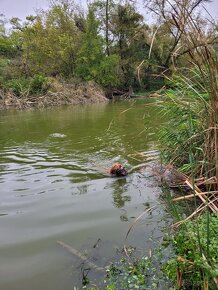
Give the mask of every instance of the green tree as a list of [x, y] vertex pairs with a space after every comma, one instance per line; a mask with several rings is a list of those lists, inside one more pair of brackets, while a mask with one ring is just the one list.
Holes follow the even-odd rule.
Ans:
[[100, 22], [96, 16], [96, 5], [90, 5], [89, 7], [86, 21], [85, 32], [82, 39], [82, 44], [79, 52], [77, 64], [77, 73], [79, 77], [86, 81], [93, 80], [95, 81], [104, 87], [109, 89], [115, 87], [120, 84], [119, 75], [119, 55], [115, 54], [108, 54], [104, 52], [104, 40], [100, 32]]
[[111, 53], [110, 48], [113, 42], [113, 36], [111, 32], [111, 16], [113, 12], [115, 6], [116, 1], [114, 0], [95, 0], [92, 5], [95, 7], [96, 11], [95, 16], [96, 14], [96, 18], [100, 21], [100, 27], [101, 33], [104, 37], [105, 53], [108, 57]]
[[3, 14], [0, 14], [0, 57], [10, 57], [8, 58], [15, 56], [16, 52], [16, 48], [13, 41], [6, 33], [6, 29], [5, 27], [6, 21]]
[[85, 32], [82, 39], [82, 44], [79, 52], [77, 64], [77, 72], [80, 77], [85, 80], [96, 80], [101, 61], [102, 61], [104, 56], [103, 51], [103, 41], [102, 37], [98, 34], [99, 28], [99, 21], [95, 17], [95, 13], [94, 9], [91, 4], [88, 9], [88, 14], [87, 16]]
[[146, 56], [146, 50], [147, 52], [149, 47], [146, 43], [146, 35], [148, 27], [143, 22], [143, 16], [137, 12], [135, 7], [131, 4], [128, 3], [124, 5], [118, 4], [115, 8], [112, 15], [111, 26], [111, 30], [113, 34], [115, 40], [112, 51], [120, 56], [120, 68], [123, 87], [126, 88], [137, 85], [137, 68]]
[[20, 69], [24, 75], [33, 75], [39, 73], [43, 73], [47, 75], [61, 75], [65, 77], [70, 77], [74, 75], [75, 71], [75, 66], [77, 54], [80, 45], [81, 27], [77, 27], [82, 24], [82, 17], [80, 12], [75, 6], [72, 1], [62, 0], [57, 0], [52, 2], [52, 7], [48, 10], [40, 13], [35, 17], [28, 17], [26, 22], [21, 25], [17, 18], [12, 19], [13, 25], [13, 37], [16, 38], [22, 51], [22, 55], [20, 65]]

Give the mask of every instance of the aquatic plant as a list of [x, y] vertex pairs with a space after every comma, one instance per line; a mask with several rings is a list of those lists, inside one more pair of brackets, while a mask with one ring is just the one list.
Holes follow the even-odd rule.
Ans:
[[130, 260], [126, 258], [122, 258], [118, 263], [112, 264], [107, 268], [107, 276], [106, 283], [107, 285], [105, 289], [109, 290], [116, 289], [155, 289], [158, 284], [158, 280], [155, 275], [155, 269], [151, 259], [148, 257], [142, 257], [144, 258]]

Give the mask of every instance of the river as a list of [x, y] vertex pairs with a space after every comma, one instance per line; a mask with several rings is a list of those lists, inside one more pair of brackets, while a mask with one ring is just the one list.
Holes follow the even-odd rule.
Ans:
[[[1, 255], [0, 272], [0, 290], [68, 290], [81, 285], [82, 261], [77, 257], [69, 253], [56, 242], [63, 241], [81, 253], [86, 254], [97, 266], [107, 266], [112, 259], [116, 259], [116, 254], [123, 246], [126, 235], [135, 218], [148, 208], [155, 206], [153, 210], [144, 215], [141, 221], [134, 225], [126, 242], [130, 245], [136, 247], [140, 255], [147, 254], [153, 246], [152, 239], [161, 241], [162, 229], [166, 224], [168, 217], [160, 198], [160, 190], [151, 175], [150, 167], [158, 157], [156, 133], [162, 122], [159, 111], [152, 101], [138, 100], [130, 100], [116, 103], [46, 109], [47, 110], [1, 112], [0, 121], [0, 248]], [[123, 178], [112, 178], [106, 174], [105, 168], [109, 168], [114, 161], [119, 161], [129, 168], [143, 162], [149, 165], [142, 171], [138, 170]], [[92, 279], [100, 279], [91, 269], [89, 274]]]

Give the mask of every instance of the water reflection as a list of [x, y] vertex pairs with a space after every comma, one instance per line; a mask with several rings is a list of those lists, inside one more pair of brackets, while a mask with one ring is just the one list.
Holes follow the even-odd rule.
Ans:
[[127, 190], [128, 188], [127, 178], [123, 177], [121, 178], [114, 178], [114, 180], [112, 184], [111, 184], [113, 200], [113, 203], [115, 207], [120, 208], [124, 207], [125, 203], [131, 201], [131, 199], [130, 195], [124, 194], [128, 192]]
[[127, 215], [127, 211], [124, 209], [122, 209], [123, 213], [123, 214], [120, 215], [120, 220], [124, 222], [127, 222], [129, 220]]
[[87, 194], [88, 190], [88, 185], [79, 185], [81, 186], [77, 186], [77, 188], [79, 192], [79, 194]]

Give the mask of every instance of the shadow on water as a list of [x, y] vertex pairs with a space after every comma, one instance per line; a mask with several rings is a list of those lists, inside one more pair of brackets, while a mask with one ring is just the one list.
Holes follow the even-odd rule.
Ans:
[[[168, 216], [159, 199], [160, 190], [154, 183], [148, 167], [158, 158], [156, 133], [161, 123], [157, 110], [151, 101], [138, 100], [109, 104], [94, 105], [81, 107], [65, 107], [39, 111], [17, 112], [7, 112], [0, 116], [0, 225], [1, 229], [0, 242], [1, 257], [0, 272], [0, 289], [9, 290], [25, 290], [29, 289], [60, 290], [71, 289], [75, 286], [81, 286], [81, 275], [94, 278], [94, 281], [99, 281], [100, 275], [87, 267], [87, 263], [63, 249], [56, 241], [62, 241], [68, 244], [79, 253], [83, 254], [98, 266], [104, 267], [110, 261], [119, 257], [115, 252], [123, 247], [125, 236], [134, 219], [149, 207], [157, 206], [154, 211], [145, 214], [128, 236], [128, 244], [137, 248], [141, 255], [148, 252], [153, 245], [151, 237], [160, 239], [163, 227], [168, 223]], [[143, 171], [139, 170], [123, 178], [111, 178], [107, 173], [112, 163], [118, 161], [123, 163], [128, 169], [142, 162], [148, 165]]]

